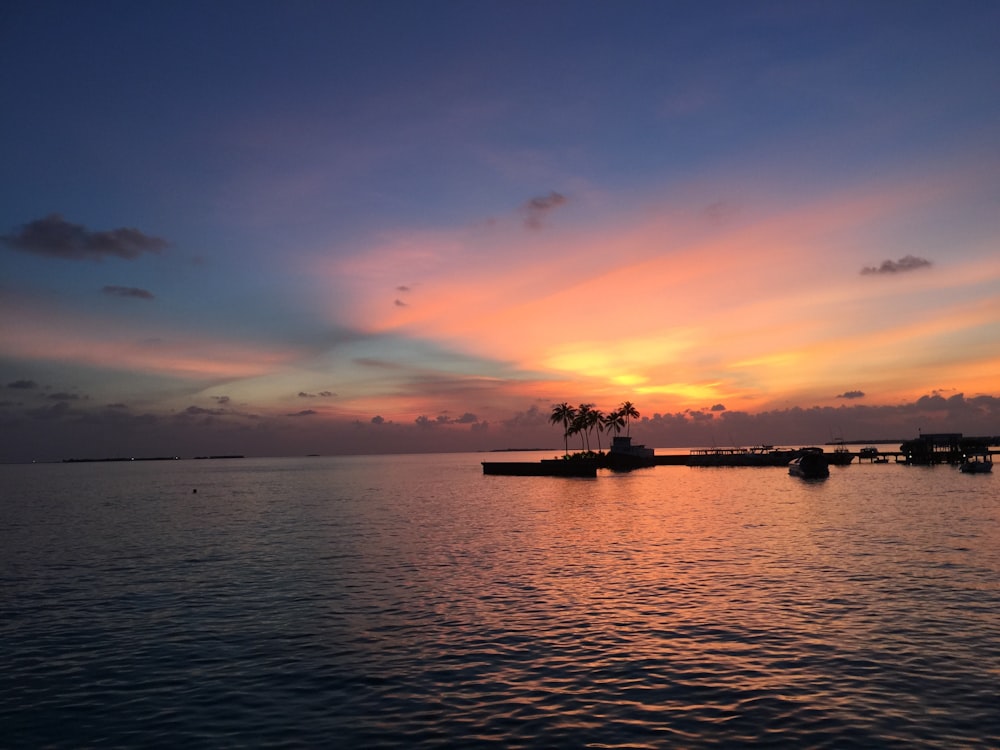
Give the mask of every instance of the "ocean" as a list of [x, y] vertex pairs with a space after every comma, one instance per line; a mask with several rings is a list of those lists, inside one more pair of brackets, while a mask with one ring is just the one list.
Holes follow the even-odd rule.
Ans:
[[236, 747], [469, 748], [998, 748], [1000, 738], [1000, 476], [965, 475], [948, 466], [858, 465], [832, 468], [828, 480], [803, 482], [782, 469], [658, 467], [585, 479], [483, 476], [480, 460], [549, 458], [546, 454], [466, 454], [171, 461], [0, 466], [0, 745], [7, 748], [231, 748]]

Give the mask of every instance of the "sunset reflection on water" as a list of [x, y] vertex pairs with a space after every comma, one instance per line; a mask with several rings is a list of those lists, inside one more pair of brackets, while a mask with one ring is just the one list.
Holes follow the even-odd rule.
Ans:
[[[3, 550], [11, 614], [2, 632], [11, 657], [0, 697], [18, 744], [67, 746], [118, 736], [146, 744], [244, 740], [311, 745], [331, 736], [369, 747], [614, 745], [714, 747], [765, 743], [801, 747], [996, 745], [1000, 735], [994, 695], [1000, 657], [1000, 517], [991, 477], [968, 477], [946, 468], [856, 465], [836, 469], [824, 483], [802, 482], [780, 469], [699, 469], [660, 467], [587, 480], [482, 476], [475, 454], [373, 458], [86, 466], [3, 467], [18, 503], [7, 503]], [[52, 727], [85, 714], [92, 719], [62, 734]]]

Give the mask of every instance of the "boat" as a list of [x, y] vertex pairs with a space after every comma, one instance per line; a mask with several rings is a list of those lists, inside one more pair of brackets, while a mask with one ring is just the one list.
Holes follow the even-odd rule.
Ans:
[[835, 450], [827, 457], [830, 465], [844, 466], [848, 465], [853, 461], [854, 455], [847, 447], [843, 440], [837, 440]]
[[963, 473], [990, 473], [993, 467], [991, 454], [987, 452], [983, 453], [966, 456], [963, 461], [959, 464], [959, 470]]
[[829, 461], [827, 456], [822, 452], [807, 452], [791, 461], [788, 465], [789, 475], [807, 479], [814, 479], [829, 477]]

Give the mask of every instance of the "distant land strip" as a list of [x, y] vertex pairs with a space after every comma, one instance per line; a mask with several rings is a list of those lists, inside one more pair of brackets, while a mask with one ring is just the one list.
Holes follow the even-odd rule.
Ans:
[[[93, 458], [75, 458], [63, 459], [61, 463], [82, 463], [105, 462], [149, 461], [161, 461], [184, 460], [177, 456], [154, 456], [150, 457], [115, 457]], [[230, 459], [245, 458], [244, 455], [233, 454], [231, 455], [222, 455], [200, 456], [193, 457], [195, 460], [218, 459]]]

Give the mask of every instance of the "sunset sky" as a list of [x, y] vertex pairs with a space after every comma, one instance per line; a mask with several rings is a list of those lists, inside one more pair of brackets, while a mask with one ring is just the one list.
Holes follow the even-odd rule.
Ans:
[[589, 402], [606, 411], [630, 399], [645, 418], [631, 432], [652, 446], [914, 437], [918, 429], [1000, 435], [1000, 2], [309, 2], [12, 2], [0, 11], [0, 461], [107, 455], [283, 454], [480, 449], [562, 445], [562, 432], [547, 423], [554, 402]]

